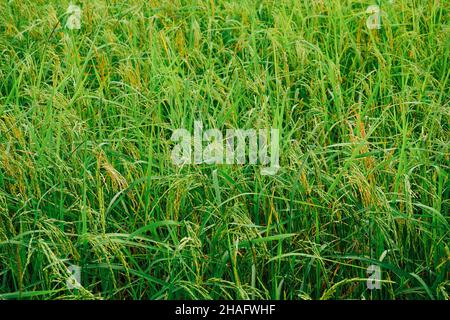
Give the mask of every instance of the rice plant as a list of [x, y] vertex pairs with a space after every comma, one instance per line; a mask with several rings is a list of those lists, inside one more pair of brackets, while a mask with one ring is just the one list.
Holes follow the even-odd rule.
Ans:
[[[450, 2], [446, 0], [307, 0], [168, 0], [96, 1], [0, 0], [0, 299], [449, 299], [449, 215], [450, 25]], [[275, 174], [262, 174], [261, 166], [249, 162], [175, 164], [171, 156], [175, 144], [171, 135], [181, 127], [192, 133], [198, 120], [207, 129], [279, 129], [279, 168]]]

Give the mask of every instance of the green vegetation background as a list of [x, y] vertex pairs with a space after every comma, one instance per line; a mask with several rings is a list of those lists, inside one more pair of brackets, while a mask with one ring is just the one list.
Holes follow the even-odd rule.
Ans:
[[[220, 0], [82, 1], [82, 29], [65, 29], [67, 1], [0, 0], [0, 298], [71, 299], [218, 299], [448, 299], [449, 279], [449, 57], [450, 47], [449, 0], [405, 0], [381, 1], [382, 29], [368, 30], [366, 8], [376, 1], [323, 0], [231, 1]], [[256, 165], [202, 165], [179, 168], [171, 164], [171, 132], [177, 128], [193, 128], [193, 120], [202, 120], [207, 128], [281, 128], [281, 169], [276, 176], [261, 176]], [[367, 266], [380, 265], [383, 282], [381, 290], [367, 290]], [[80, 289], [68, 290], [66, 283], [70, 263], [82, 267]]]

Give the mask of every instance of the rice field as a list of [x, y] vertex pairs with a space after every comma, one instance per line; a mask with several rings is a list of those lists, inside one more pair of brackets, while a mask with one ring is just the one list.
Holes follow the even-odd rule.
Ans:
[[[446, 0], [303, 0], [163, 0], [101, 1], [0, 0], [0, 299], [257, 299], [292, 300], [315, 299], [449, 299], [450, 247], [449, 121], [450, 117], [450, 2]], [[251, 163], [250, 155], [240, 161], [173, 163], [174, 131], [183, 128], [193, 136], [198, 121], [206, 129], [278, 130], [278, 170], [265, 175], [261, 163]]]

